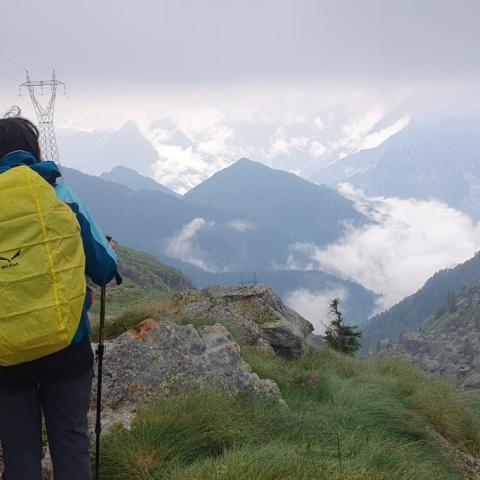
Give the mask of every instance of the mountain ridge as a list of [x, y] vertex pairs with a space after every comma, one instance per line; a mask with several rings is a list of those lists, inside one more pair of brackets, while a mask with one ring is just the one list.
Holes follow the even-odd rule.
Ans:
[[218, 172], [184, 195], [186, 199], [203, 205], [219, 207], [267, 224], [275, 223], [278, 227], [285, 223], [284, 234], [294, 241], [311, 242], [324, 245], [336, 240], [345, 223], [361, 225], [367, 222], [366, 218], [355, 209], [353, 203], [338, 192], [324, 185], [317, 185], [294, 174], [280, 170], [272, 169], [258, 162], [243, 158], [230, 166]]
[[430, 316], [437, 314], [448, 305], [450, 293], [456, 294], [462, 290], [470, 287], [480, 280], [480, 252], [477, 252], [474, 257], [459, 265], [441, 270], [427, 280], [421, 289], [384, 312], [376, 315], [368, 320], [364, 329], [362, 339], [364, 352], [379, 350], [381, 342], [396, 343], [402, 333], [418, 330]]
[[381, 196], [423, 200], [437, 199], [470, 216], [475, 220], [480, 220], [480, 140], [480, 112], [475, 111], [460, 115], [421, 119], [412, 122], [402, 130], [389, 138], [382, 145], [370, 150], [365, 150], [339, 160], [331, 167], [317, 173], [314, 177], [314, 181], [330, 183], [334, 185], [346, 181], [370, 196]]
[[157, 182], [150, 177], [143, 175], [131, 168], [120, 165], [117, 165], [108, 172], [103, 172], [99, 177], [99, 178], [121, 184], [133, 190], [145, 190], [160, 191], [179, 197], [180, 195]]

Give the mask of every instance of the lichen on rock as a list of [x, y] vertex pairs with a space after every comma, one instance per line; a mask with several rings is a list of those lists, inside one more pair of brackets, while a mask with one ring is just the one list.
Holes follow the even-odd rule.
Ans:
[[287, 358], [298, 358], [304, 351], [306, 338], [313, 330], [312, 324], [284, 304], [272, 288], [261, 285], [255, 286], [242, 286], [208, 287], [201, 290], [179, 292], [175, 298], [182, 315], [195, 319], [208, 318], [215, 318], [229, 329], [240, 343], [256, 347], [261, 350], [273, 352]]
[[152, 319], [147, 319], [131, 330], [123, 334], [107, 345], [104, 361], [104, 400], [106, 407], [114, 409], [144, 402], [155, 397], [181, 394], [196, 390], [217, 390], [232, 394], [247, 392], [280, 400], [281, 396], [277, 385], [273, 381], [260, 379], [240, 356], [240, 348], [223, 325], [203, 326], [196, 329], [191, 325], [181, 326], [168, 322], [158, 322]]

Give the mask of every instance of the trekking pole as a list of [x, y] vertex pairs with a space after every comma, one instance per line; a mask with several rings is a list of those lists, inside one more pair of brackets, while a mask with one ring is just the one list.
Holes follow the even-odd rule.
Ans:
[[102, 286], [101, 289], [100, 315], [99, 332], [99, 338], [97, 352], [98, 365], [97, 382], [96, 420], [95, 432], [96, 436], [95, 468], [95, 480], [99, 480], [100, 460], [100, 446], [101, 424], [102, 393], [102, 379], [103, 367], [104, 345], [105, 305], [106, 307], [106, 286]]

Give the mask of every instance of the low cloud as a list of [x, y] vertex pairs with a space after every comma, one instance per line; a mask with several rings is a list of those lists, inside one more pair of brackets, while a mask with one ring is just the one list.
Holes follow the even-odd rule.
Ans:
[[287, 305], [312, 323], [314, 327], [314, 332], [319, 335], [323, 334], [327, 325], [330, 322], [329, 307], [330, 302], [335, 298], [340, 298], [343, 302], [347, 296], [347, 292], [341, 288], [332, 288], [332, 289], [320, 291], [313, 291], [306, 289], [300, 289], [289, 292], [286, 297], [285, 301]]
[[410, 199], [387, 198], [379, 197], [367, 199], [350, 189], [348, 193], [356, 195], [355, 200], [358, 208], [376, 222], [357, 229], [351, 227], [340, 241], [325, 248], [310, 244], [298, 243], [291, 245], [291, 253], [288, 264], [289, 268], [318, 268], [354, 280], [382, 296], [380, 308], [384, 309], [396, 303], [419, 289], [427, 279], [440, 269], [453, 266], [470, 258], [480, 247], [480, 226], [476, 224], [466, 215], [438, 201], [422, 201]]
[[205, 271], [216, 272], [215, 266], [205, 259], [205, 254], [197, 243], [196, 238], [199, 232], [213, 226], [215, 222], [206, 220], [202, 218], [196, 218], [182, 227], [177, 233], [170, 238], [167, 244], [165, 253], [169, 256], [193, 265]]
[[246, 233], [244, 232], [250, 231], [256, 228], [256, 224], [250, 220], [246, 219], [235, 219], [227, 223], [230, 228], [241, 233]]

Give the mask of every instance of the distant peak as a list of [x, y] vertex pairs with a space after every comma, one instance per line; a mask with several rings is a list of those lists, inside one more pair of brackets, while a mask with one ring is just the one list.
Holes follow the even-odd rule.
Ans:
[[259, 162], [255, 162], [245, 157], [243, 157], [241, 158], [234, 163], [236, 163], [240, 164], [243, 163], [247, 163], [251, 164], [253, 163], [257, 163]]
[[139, 172], [131, 168], [123, 166], [124, 165], [119, 165], [114, 167], [113, 167], [110, 172], [110, 173], [121, 172], [126, 172], [135, 173], [139, 175], [141, 175]]
[[132, 132], [139, 133], [139, 130], [138, 126], [135, 121], [131, 120], [127, 120], [120, 128], [119, 131], [128, 132]]
[[245, 166], [259, 168], [268, 168], [266, 169], [270, 168], [264, 164], [260, 162], [251, 160], [245, 157], [242, 157], [231, 165], [232, 166]]

